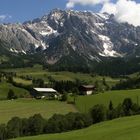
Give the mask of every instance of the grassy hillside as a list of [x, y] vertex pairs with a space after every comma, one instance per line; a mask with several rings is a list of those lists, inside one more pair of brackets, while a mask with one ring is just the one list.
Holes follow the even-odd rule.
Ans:
[[18, 97], [25, 96], [29, 96], [29, 92], [27, 90], [20, 88], [18, 88], [9, 83], [5, 82], [0, 82], [0, 99], [6, 99], [9, 89], [10, 90], [11, 88]]
[[[40, 78], [44, 80], [46, 82], [48, 82], [48, 76], [50, 76], [54, 79], [58, 81], [64, 80], [67, 81], [65, 80], [74, 81], [76, 79], [78, 79], [82, 81], [86, 81], [87, 83], [92, 84], [97, 80], [100, 82], [102, 82], [103, 77], [96, 75], [95, 77], [95, 75], [79, 73], [68, 72], [64, 71], [66, 72], [50, 72], [46, 70], [43, 70], [41, 65], [36, 65], [33, 67], [25, 68], [9, 69], [4, 69], [4, 71], [11, 72], [16, 72], [18, 77], [21, 76], [27, 76], [27, 75], [32, 77], [33, 78]], [[105, 77], [107, 83], [111, 85], [113, 85], [119, 81], [119, 79], [114, 79], [109, 77]], [[19, 81], [23, 83], [24, 85], [25, 83], [25, 81], [23, 81], [19, 78], [14, 80], [18, 82], [19, 82]], [[30, 83], [32, 81], [26, 81], [26, 83]]]
[[61, 114], [65, 114], [69, 112], [73, 112], [77, 111], [73, 105], [70, 105], [63, 102], [55, 101], [40, 100], [30, 99], [17, 99], [19, 100], [14, 100], [0, 101], [0, 114], [4, 114], [2, 115], [0, 115], [0, 123], [3, 123], [8, 121], [9, 120], [13, 117], [17, 116], [23, 118], [25, 117], [29, 117], [37, 113], [40, 113], [43, 117], [48, 118], [54, 114], [57, 113]]
[[112, 100], [114, 106], [118, 105], [120, 102], [121, 104], [124, 99], [125, 98], [130, 97], [133, 101], [137, 103], [137, 100], [139, 100], [139, 105], [140, 103], [140, 89], [135, 89], [137, 90], [125, 90], [111, 91], [107, 91], [107, 92], [94, 95], [90, 96], [78, 96], [76, 102], [76, 106], [81, 112], [85, 112], [89, 111], [90, 108], [97, 104], [102, 104], [106, 106], [108, 106], [109, 103], [111, 99], [111, 102]]
[[55, 134], [42, 135], [33, 137], [18, 138], [15, 140], [139, 140], [140, 138], [140, 132], [139, 134], [140, 126], [140, 116], [134, 116], [130, 117], [120, 118], [115, 120], [103, 122], [92, 126], [88, 128], [76, 131], [68, 132], [67, 133]]
[[30, 80], [26, 80], [18, 77], [14, 77], [13, 80], [17, 83], [22, 83], [24, 85], [31, 85], [32, 83], [32, 81]]

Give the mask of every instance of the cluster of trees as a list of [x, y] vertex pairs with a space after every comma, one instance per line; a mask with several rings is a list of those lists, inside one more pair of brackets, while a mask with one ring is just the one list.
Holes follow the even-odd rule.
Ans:
[[25, 118], [22, 119], [18, 117], [14, 117], [9, 121], [8, 121], [7, 125], [3, 124], [0, 125], [0, 140], [10, 139], [13, 138], [24, 136], [30, 136], [42, 134], [54, 133], [58, 133], [72, 130], [79, 129], [89, 126], [92, 124], [92, 120], [90, 116], [86, 114], [78, 113], [69, 113], [65, 115], [54, 114], [50, 119], [46, 120], [39, 114], [35, 114], [35, 115], [27, 119]]
[[[48, 78], [50, 82], [50, 86], [57, 90], [58, 92], [62, 93], [62, 94], [66, 92], [67, 93], [74, 93], [74, 94], [76, 93], [77, 95], [80, 94], [79, 92], [79, 88], [81, 85], [85, 85], [89, 84], [85, 81], [82, 81], [78, 79], [76, 79], [73, 81], [57, 81], [50, 76]], [[106, 79], [107, 78], [103, 77], [102, 81], [99, 82], [97, 79], [94, 83], [94, 84], [96, 88], [94, 92], [95, 93], [103, 92], [109, 90], [110, 88], [110, 87], [106, 81]]]
[[76, 79], [73, 81], [65, 81], [61, 80], [63, 81], [58, 81], [53, 78], [54, 77], [48, 76], [49, 83], [49, 87], [52, 87], [58, 91], [58, 92], [63, 94], [64, 93], [75, 93], [79, 94], [79, 88], [81, 85], [88, 84], [84, 81], [82, 81], [78, 79]]
[[138, 104], [131, 102], [133, 101], [129, 98], [125, 98], [127, 99], [124, 99], [123, 103], [119, 104], [117, 107], [113, 107], [113, 103], [110, 101], [108, 108], [104, 107], [106, 106], [100, 105], [96, 105], [92, 108], [91, 112], [92, 120], [93, 118], [93, 123], [97, 123], [105, 120], [110, 120], [121, 117], [125, 116], [129, 116], [133, 115], [140, 114], [140, 106]]
[[140, 88], [140, 76], [139, 75], [136, 77], [132, 78], [128, 78], [125, 80], [120, 80], [120, 82], [113, 87], [111, 88], [114, 90], [128, 89], [135, 89]]
[[87, 66], [87, 61], [80, 56], [77, 57], [77, 53], [73, 58], [72, 56], [70, 57], [62, 58], [60, 61], [53, 65], [48, 66], [47, 68], [51, 71], [70, 71], [75, 72], [92, 73], [97, 73], [95, 74], [110, 76], [117, 77], [121, 75], [126, 75], [131, 74], [137, 72], [139, 72], [140, 67], [139, 62], [140, 62], [140, 58], [131, 58], [127, 59], [121, 58], [101, 58], [104, 59], [103, 61], [99, 62], [94, 61], [94, 62], [89, 61]]
[[65, 132], [67, 131], [85, 128], [93, 124], [101, 122], [105, 120], [112, 120], [112, 119], [124, 116], [128, 116], [133, 115], [140, 114], [140, 106], [137, 104], [133, 103], [131, 99], [129, 98], [125, 98], [127, 99], [124, 99], [123, 103], [114, 108], [112, 102], [110, 101], [108, 108], [100, 104], [95, 105], [90, 111], [89, 113], [69, 113], [65, 115], [55, 114], [49, 119], [47, 120], [43, 118], [40, 114], [36, 114], [33, 116], [29, 118], [24, 118], [22, 119], [18, 117], [14, 117], [9, 121], [8, 121], [7, 125], [3, 124], [0, 125], [0, 140], [2, 140], [19, 137], [22, 136], [30, 136], [42, 134], [57, 133]]
[[[18, 68], [29, 67], [29, 66], [31, 67], [36, 63], [32, 62], [31, 61], [31, 60], [28, 59], [30, 58], [26, 58], [24, 59], [23, 56], [24, 55], [18, 55], [20, 56], [14, 55], [13, 55], [9, 53], [9, 54], [4, 55], [7, 57], [7, 60], [3, 61], [1, 61], [0, 66], [0, 68]], [[30, 61], [24, 61], [24, 60], [28, 60]]]
[[76, 81], [54, 81], [53, 84], [53, 88], [57, 90], [57, 91], [61, 93], [65, 92], [69, 92], [70, 94], [70, 92], [77, 93], [78, 95], [79, 91], [79, 86], [83, 84], [83, 83], [78, 80]]

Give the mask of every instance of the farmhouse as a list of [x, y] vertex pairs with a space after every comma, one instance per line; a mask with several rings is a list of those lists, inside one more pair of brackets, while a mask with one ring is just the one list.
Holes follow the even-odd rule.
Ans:
[[59, 94], [58, 93], [57, 91], [52, 88], [34, 88], [33, 91], [33, 96], [36, 98], [46, 98], [44, 97], [51, 98], [57, 98]]
[[95, 89], [95, 86], [93, 85], [83, 85], [79, 87], [79, 92], [80, 90], [81, 95], [91, 95]]

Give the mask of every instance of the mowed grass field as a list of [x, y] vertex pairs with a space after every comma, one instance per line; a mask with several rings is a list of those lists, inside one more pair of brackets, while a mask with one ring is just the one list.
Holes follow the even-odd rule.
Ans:
[[77, 111], [75, 107], [72, 105], [68, 104], [64, 102], [56, 101], [40, 100], [32, 99], [28, 98], [30, 99], [26, 99], [10, 100], [0, 101], [0, 124], [3, 123], [5, 123], [11, 119], [11, 118], [16, 116], [21, 118], [28, 117], [32, 116], [32, 115], [40, 113], [44, 118], [48, 118], [52, 116], [53, 114], [57, 113], [61, 114], [65, 114], [71, 112], [75, 112]]
[[108, 121], [93, 125], [92, 126], [88, 128], [70, 132], [58, 134], [50, 134], [37, 136], [21, 138], [14, 139], [17, 140], [140, 140], [140, 116], [133, 116], [129, 117], [126, 117], [117, 119], [110, 121]]
[[113, 105], [114, 105], [114, 107], [118, 105], [118, 104], [123, 102], [124, 98], [131, 98], [133, 102], [137, 103], [138, 101], [140, 105], [140, 89], [135, 89], [137, 90], [121, 90], [113, 91], [109, 91], [102, 93], [94, 95], [88, 96], [78, 96], [76, 100], [76, 106], [79, 111], [84, 112], [88, 112], [94, 105], [98, 104], [102, 104], [106, 106], [107, 108], [108, 106], [110, 101], [112, 101]]

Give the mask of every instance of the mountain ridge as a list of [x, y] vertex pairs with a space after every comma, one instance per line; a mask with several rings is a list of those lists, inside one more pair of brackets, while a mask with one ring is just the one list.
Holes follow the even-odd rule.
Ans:
[[48, 14], [40, 18], [35, 19], [31, 21], [27, 21], [22, 24], [0, 24], [0, 40], [6, 42], [9, 44], [5, 48], [9, 51], [15, 54], [30, 55], [38, 54], [42, 55], [42, 60], [44, 64], [49, 65], [55, 65], [59, 64], [68, 63], [67, 66], [72, 61], [73, 65], [80, 65], [79, 62], [82, 62], [82, 65], [85, 65], [85, 67], [91, 67], [97, 63], [103, 62], [105, 59], [112, 58], [123, 58], [128, 59], [129, 57], [136, 58], [140, 58], [140, 27], [135, 27], [127, 23], [119, 23], [115, 20], [113, 15], [110, 15], [106, 13], [95, 13], [87, 11], [79, 11], [54, 9]]

